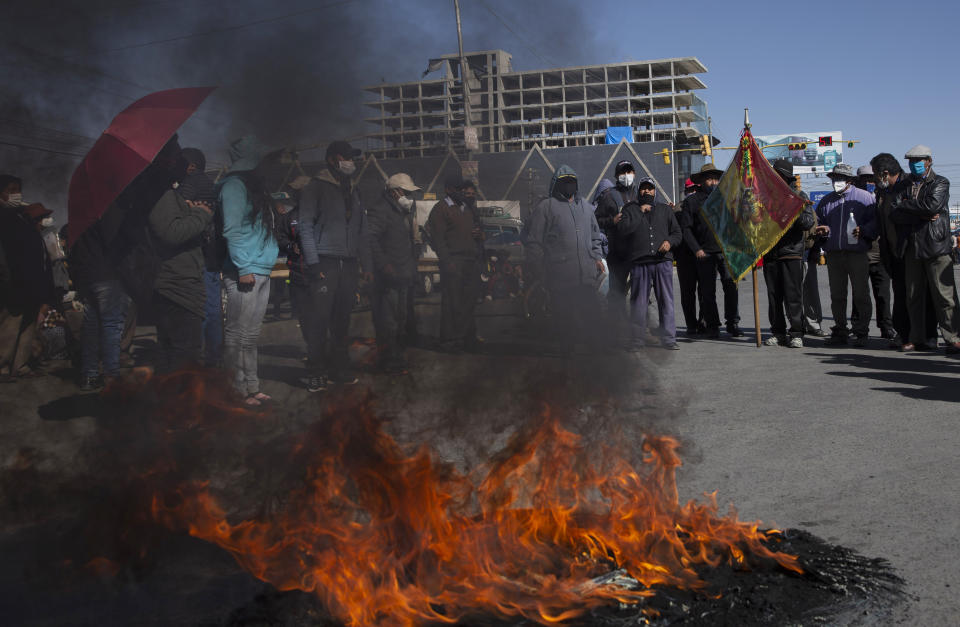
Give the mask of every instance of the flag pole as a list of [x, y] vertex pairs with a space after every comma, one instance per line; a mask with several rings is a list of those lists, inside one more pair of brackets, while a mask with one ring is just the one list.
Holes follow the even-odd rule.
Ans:
[[[751, 268], [752, 273], [753, 289], [753, 300], [755, 321], [756, 339], [756, 347], [762, 347], [762, 337], [760, 325], [759, 300], [759, 290], [756, 263]], [[749, 119], [749, 108], [744, 108], [744, 123], [745, 129], [750, 129], [751, 125]]]

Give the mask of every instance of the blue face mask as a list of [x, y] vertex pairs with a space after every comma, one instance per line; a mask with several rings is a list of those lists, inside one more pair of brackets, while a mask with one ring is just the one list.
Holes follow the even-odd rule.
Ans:
[[913, 174], [917, 176], [923, 176], [926, 171], [925, 161], [913, 161], [909, 163], [910, 170]]
[[874, 193], [876, 189], [876, 185], [872, 183], [868, 183], [866, 186], [866, 190], [871, 193]]

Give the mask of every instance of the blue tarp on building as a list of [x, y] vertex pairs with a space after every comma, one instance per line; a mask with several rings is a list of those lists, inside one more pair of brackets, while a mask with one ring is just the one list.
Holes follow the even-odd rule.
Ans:
[[606, 144], [618, 144], [623, 139], [625, 139], [632, 144], [634, 140], [633, 138], [632, 127], [628, 126], [624, 126], [622, 127], [608, 127], [606, 131]]

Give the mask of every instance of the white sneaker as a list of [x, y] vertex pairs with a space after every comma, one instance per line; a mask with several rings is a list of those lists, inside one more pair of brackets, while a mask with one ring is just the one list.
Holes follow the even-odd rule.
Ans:
[[768, 346], [780, 346], [786, 343], [780, 339], [777, 335], [773, 335], [765, 340], [764, 344]]
[[802, 337], [796, 336], [790, 339], [788, 346], [791, 348], [803, 348], [803, 341]]

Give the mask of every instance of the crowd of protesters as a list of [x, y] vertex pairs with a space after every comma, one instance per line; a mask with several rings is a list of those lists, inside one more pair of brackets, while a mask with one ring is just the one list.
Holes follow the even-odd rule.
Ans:
[[[23, 202], [24, 182], [14, 176], [0, 175], [0, 372], [6, 381], [38, 374], [41, 360], [65, 354], [68, 342], [44, 330], [68, 327], [76, 338], [80, 388], [96, 391], [130, 363], [129, 349], [138, 313], [148, 313], [157, 327], [156, 371], [169, 372], [194, 363], [228, 369], [243, 403], [254, 406], [270, 401], [258, 378], [258, 345], [278, 255], [287, 257], [291, 303], [307, 350], [305, 381], [310, 392], [358, 382], [349, 355], [350, 319], [361, 283], [372, 285], [371, 306], [381, 370], [393, 374], [405, 372], [418, 263], [423, 251], [414, 208], [420, 188], [407, 173], [393, 173], [376, 199], [360, 199], [355, 179], [359, 151], [343, 140], [329, 144], [321, 171], [296, 187], [295, 196], [270, 194], [264, 173], [265, 149], [250, 135], [230, 144], [231, 167], [215, 180], [207, 174], [204, 154], [196, 148], [181, 148], [175, 136], [97, 222], [64, 247], [48, 208]], [[741, 337], [737, 282], [729, 275], [721, 247], [700, 210], [724, 173], [709, 163], [689, 178], [680, 205], [660, 201], [656, 180], [637, 176], [632, 162], [621, 160], [588, 201], [575, 171], [567, 166], [556, 168], [545, 197], [532, 208], [523, 225], [525, 286], [535, 285], [546, 294], [543, 329], [551, 351], [567, 355], [581, 347], [616, 345], [634, 352], [652, 343], [678, 350], [674, 303], [675, 266], [687, 338]], [[834, 189], [813, 206], [809, 201], [762, 262], [769, 303], [770, 346], [802, 347], [805, 335], [824, 336], [826, 345], [866, 345], [874, 310], [881, 337], [903, 352], [937, 349], [939, 327], [948, 353], [960, 352], [960, 311], [952, 266], [956, 252], [947, 209], [949, 181], [933, 172], [930, 148], [918, 145], [906, 153], [907, 171], [892, 154], [881, 153], [857, 171], [841, 163], [828, 174]], [[489, 269], [475, 182], [452, 176], [423, 226], [424, 239], [437, 252], [441, 284], [440, 349], [449, 353], [480, 349], [474, 310], [483, 299], [480, 276]], [[833, 326], [829, 333], [823, 329], [817, 267], [826, 264]], [[772, 167], [794, 192], [808, 201], [788, 160], [778, 159]], [[723, 292], [723, 319], [717, 297], [718, 278]], [[852, 316], [847, 320], [848, 292], [852, 294]]]

